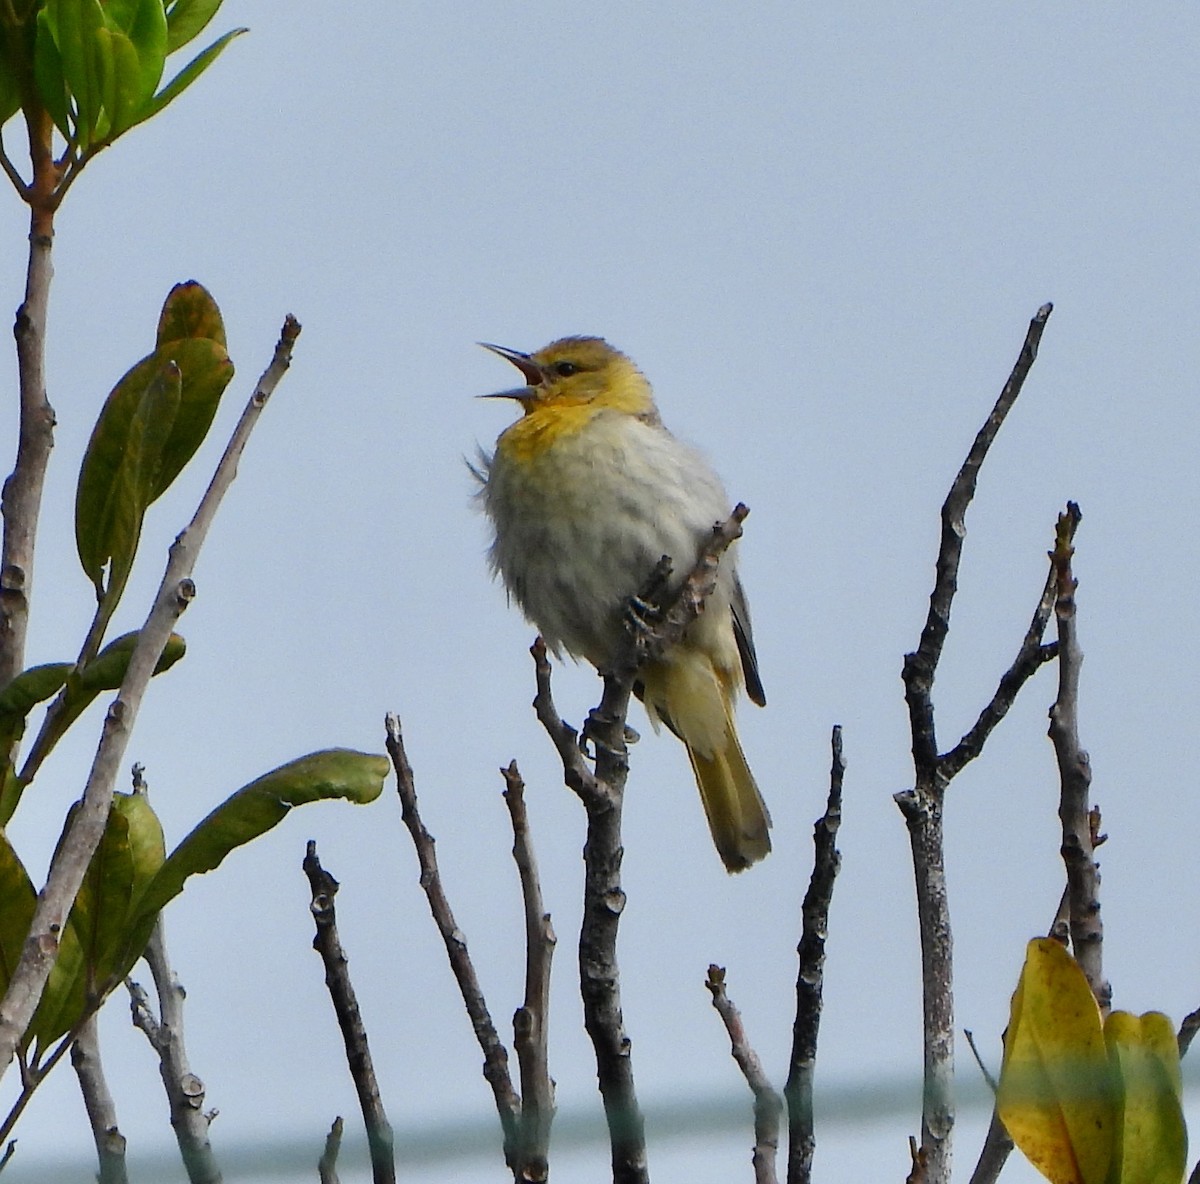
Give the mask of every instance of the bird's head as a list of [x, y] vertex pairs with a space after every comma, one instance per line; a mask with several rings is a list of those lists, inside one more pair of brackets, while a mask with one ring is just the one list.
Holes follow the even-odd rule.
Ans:
[[506, 359], [520, 370], [527, 385], [485, 397], [510, 398], [520, 402], [526, 415], [543, 408], [586, 405], [608, 407], [633, 415], [652, 413], [654, 405], [650, 385], [631, 359], [599, 337], [574, 336], [560, 339], [531, 354], [483, 343], [484, 347]]

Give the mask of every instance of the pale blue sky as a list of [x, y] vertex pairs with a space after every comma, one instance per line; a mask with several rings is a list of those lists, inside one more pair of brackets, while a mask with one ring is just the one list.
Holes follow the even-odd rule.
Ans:
[[[1200, 1004], [1191, 773], [1198, 688], [1196, 421], [1198, 12], [1195, 7], [1006, 3], [989, 6], [571, 3], [337, 6], [227, 0], [217, 25], [253, 28], [177, 106], [90, 165], [61, 213], [51, 309], [50, 387], [59, 425], [39, 556], [30, 661], [70, 657], [91, 613], [69, 530], [75, 473], [98, 405], [114, 380], [149, 348], [161, 299], [176, 280], [199, 278], [221, 303], [238, 372], [208, 446], [151, 516], [120, 628], [139, 624], [170, 539], [186, 518], [288, 310], [305, 325], [292, 369], [261, 422], [197, 569], [198, 596], [182, 623], [190, 654], [150, 695], [133, 744], [170, 837], [177, 839], [222, 796], [288, 758], [335, 743], [382, 751], [384, 711], [398, 710], [451, 897], [501, 1027], [521, 998], [520, 906], [497, 767], [516, 757], [524, 771], [548, 906], [559, 934], [551, 1058], [563, 1113], [600, 1112], [573, 979], [583, 817], [532, 714], [531, 632], [488, 578], [464, 455], [495, 438], [513, 409], [472, 397], [510, 384], [509, 370], [474, 341], [532, 349], [563, 333], [600, 333], [634, 356], [654, 384], [667, 425], [708, 451], [734, 497], [751, 505], [741, 559], [770, 707], [742, 709], [744, 746], [775, 818], [775, 854], [732, 880], [713, 853], [681, 748], [648, 734], [635, 751], [625, 829], [624, 1003], [640, 1094], [648, 1107], [724, 1095], [747, 1110], [746, 1131], [693, 1145], [650, 1144], [656, 1181], [750, 1179], [748, 1102], [702, 980], [709, 962], [723, 963], [757, 1049], [782, 1085], [790, 1037], [799, 906], [827, 781], [829, 728], [841, 722], [849, 764], [819, 1066], [821, 1087], [906, 1081], [909, 1110], [819, 1130], [819, 1179], [902, 1179], [919, 1115], [920, 975], [906, 831], [890, 796], [912, 778], [899, 670], [925, 618], [941, 499], [1042, 301], [1056, 303], [1037, 366], [986, 467], [973, 510], [950, 640], [935, 693], [944, 748], [968, 726], [1014, 654], [1040, 590], [1056, 512], [1078, 499], [1083, 732], [1110, 841], [1103, 851], [1107, 962], [1118, 1007], [1182, 1015]], [[217, 1150], [282, 1136], [318, 1148], [334, 1113], [357, 1113], [311, 937], [301, 858], [309, 836], [342, 884], [338, 915], [391, 1116], [399, 1127], [492, 1119], [474, 1042], [426, 909], [391, 784], [373, 807], [310, 807], [190, 889], [168, 912], [170, 946], [189, 995], [190, 1057], [208, 1087]], [[947, 811], [960, 1025], [972, 1028], [994, 1064], [1025, 942], [1049, 923], [1060, 895], [1055, 769], [1045, 730], [1054, 672], [1036, 678], [981, 760], [954, 783]], [[154, 1064], [117, 999], [102, 1022], [132, 1164], [171, 1141]], [[12, 831], [34, 868], [43, 865], [95, 744], [99, 716], [47, 768]], [[74, 1152], [87, 1179], [89, 1142], [73, 1076], [65, 1067], [28, 1112], [13, 1168]], [[24, 210], [8, 196], [0, 252], [0, 306], [15, 308], [23, 278]], [[600, 693], [591, 671], [570, 667], [556, 674], [558, 707], [578, 721]], [[501, 1179], [499, 1153], [413, 1176], [434, 1183]], [[595, 1147], [553, 1161], [562, 1184], [603, 1179], [608, 1155]], [[955, 1177], [968, 1177], [983, 1114], [963, 1117]], [[1038, 1179], [1014, 1163], [1005, 1180]]]

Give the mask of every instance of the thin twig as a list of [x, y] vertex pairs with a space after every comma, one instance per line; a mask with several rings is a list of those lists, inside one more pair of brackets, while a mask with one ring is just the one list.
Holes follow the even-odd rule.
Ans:
[[325, 970], [325, 980], [343, 1039], [349, 1068], [358, 1096], [366, 1130], [374, 1184], [396, 1184], [393, 1131], [384, 1110], [369, 1048], [367, 1035], [348, 969], [348, 960], [341, 944], [336, 925], [335, 898], [339, 885], [334, 876], [323, 868], [317, 854], [315, 841], [308, 840], [303, 866], [311, 888], [311, 910], [316, 928], [313, 947], [321, 957]]
[[628, 770], [626, 720], [633, 685], [643, 664], [677, 642], [701, 610], [715, 587], [720, 557], [740, 534], [748, 509], [739, 503], [726, 521], [715, 525], [691, 572], [663, 603], [671, 560], [665, 556], [639, 593], [638, 599], [658, 611], [654, 626], [628, 627], [605, 675], [601, 703], [588, 716], [585, 734], [595, 749], [595, 772], [588, 768], [574, 732], [560, 717], [551, 695], [550, 666], [540, 638], [533, 648], [537, 686], [535, 712], [560, 754], [566, 784], [580, 797], [587, 815], [583, 919], [579, 942], [580, 981], [586, 1028], [593, 1044], [599, 1084], [609, 1130], [614, 1184], [646, 1184], [648, 1177], [643, 1114], [638, 1104], [632, 1070], [631, 1042], [624, 1029], [616, 948], [619, 923], [625, 902], [620, 873], [622, 860], [621, 817]]
[[402, 809], [402, 818], [411, 835], [420, 868], [420, 884], [426, 895], [431, 913], [445, 944], [449, 962], [484, 1057], [483, 1074], [492, 1090], [503, 1133], [505, 1160], [511, 1169], [514, 1165], [521, 1102], [513, 1086], [508, 1065], [508, 1053], [495, 1028], [467, 947], [466, 938], [458, 926], [443, 887], [437, 862], [434, 839], [421, 821], [412, 769], [405, 750], [399, 718], [390, 712], [385, 719], [387, 748], [397, 775], [397, 787]]
[[548, 1158], [551, 1126], [555, 1112], [554, 1087], [548, 1065], [548, 1033], [551, 966], [556, 940], [549, 913], [545, 911], [524, 797], [524, 784], [515, 761], [501, 771], [506, 784], [504, 795], [510, 815], [514, 837], [513, 855], [519, 872], [525, 916], [526, 969], [524, 1002], [514, 1015], [514, 1047], [518, 1061], [521, 1083], [521, 1111], [514, 1177], [518, 1182], [541, 1182], [549, 1176]]
[[[1035, 313], [1011, 374], [953, 482], [941, 511], [941, 535], [930, 605], [917, 650], [905, 656], [903, 677], [910, 721], [915, 778], [913, 789], [894, 795], [910, 834], [922, 952], [924, 1083], [920, 1149], [914, 1156], [914, 1174], [929, 1184], [947, 1184], [950, 1177], [955, 1110], [953, 1094], [954, 1058], [953, 951], [944, 862], [944, 796], [951, 777], [975, 754], [967, 747], [949, 764], [938, 754], [932, 688], [948, 630], [966, 529], [965, 518], [976, 489], [979, 471], [1033, 364], [1052, 306], [1046, 303]], [[994, 725], [986, 709], [976, 726], [980, 743]], [[998, 720], [1007, 692], [1003, 685], [988, 707]], [[1042, 663], [1032, 659], [1018, 670], [1027, 677]]]
[[826, 810], [814, 825], [814, 864], [802, 909], [802, 934], [798, 947], [799, 965], [796, 987], [796, 1011], [788, 1078], [784, 1091], [789, 1115], [789, 1142], [787, 1177], [789, 1184], [808, 1184], [812, 1174], [812, 1162], [816, 1144], [813, 1111], [813, 1089], [823, 990], [823, 972], [829, 912], [834, 885], [842, 860], [835, 843], [841, 820], [842, 789], [845, 771], [841, 726], [834, 726], [831, 737], [832, 760]]
[[937, 558], [935, 583], [918, 650], [906, 656], [904, 675], [912, 729], [914, 763], [929, 777], [933, 774], [938, 755], [931, 693], [934, 677], [949, 628], [952, 603], [957, 590], [957, 577], [966, 530], [965, 515], [974, 495], [981, 466], [1006, 417], [1018, 397], [1036, 357], [1044, 329], [1053, 308], [1048, 302], [1038, 310], [1031, 322], [1016, 364], [985, 424], [981, 427], [954, 481], [941, 510], [941, 540]]
[[783, 1109], [783, 1100], [771, 1085], [760, 1059], [748, 1040], [739, 1011], [726, 994], [726, 969], [710, 964], [705, 984], [712, 996], [713, 1005], [723, 1022], [731, 1042], [731, 1052], [754, 1096], [755, 1143], [752, 1155], [755, 1184], [777, 1184], [776, 1165], [779, 1141], [780, 1120]]
[[1177, 1038], [1180, 1058], [1184, 1057], [1188, 1051], [1197, 1031], [1200, 1031], [1200, 1008], [1188, 1014], [1181, 1023]]
[[969, 1184], [995, 1184], [1014, 1147], [1013, 1141], [1003, 1124], [995, 1108], [993, 1108], [988, 1130], [975, 1168], [970, 1178]]
[[1057, 642], [1043, 644], [1042, 639], [1054, 607], [1056, 596], [1056, 577], [1052, 566], [1048, 572], [1043, 591], [1017, 655], [1009, 669], [1003, 675], [992, 698], [981, 712], [976, 722], [953, 749], [940, 758], [940, 763], [947, 780], [951, 779], [968, 763], [979, 755], [988, 737], [1010, 708], [1024, 683], [1046, 663], [1058, 656]]
[[1073, 541], [1081, 515], [1077, 504], [1068, 502], [1066, 511], [1060, 515], [1052, 558], [1057, 580], [1056, 616], [1059, 636], [1059, 684], [1057, 698], [1051, 708], [1049, 734], [1055, 750], [1061, 786], [1059, 813], [1062, 825], [1062, 855], [1066, 870], [1072, 950], [1104, 1015], [1111, 1005], [1111, 987], [1103, 975], [1103, 930], [1099, 898], [1099, 874], [1094, 855], [1093, 831], [1099, 820], [1093, 821], [1090, 799], [1091, 771], [1087, 752], [1081, 747], [1078, 724], [1078, 692], [1082, 656], [1076, 632], [1076, 581], [1072, 572]]
[[127, 1184], [128, 1177], [126, 1169], [126, 1141], [118, 1126], [115, 1105], [104, 1074], [100, 1056], [96, 1019], [94, 1014], [81, 1029], [71, 1049], [71, 1062], [76, 1072], [97, 1151], [99, 1184]]
[[985, 1064], [976, 1044], [973, 1032], [969, 1029], [964, 1029], [964, 1034], [971, 1052], [982, 1075], [993, 1095], [998, 1091], [998, 1084], [997, 1080]]
[[165, 942], [165, 932], [161, 915], [157, 921], [143, 956], [152, 974], [158, 1003], [158, 1017], [153, 1014], [145, 989], [127, 978], [126, 985], [131, 997], [131, 1016], [133, 1024], [143, 1031], [159, 1059], [160, 1074], [168, 1100], [171, 1122], [190, 1184], [221, 1184], [222, 1175], [209, 1138], [209, 1128], [218, 1111], [204, 1111], [205, 1089], [203, 1082], [190, 1068], [185, 1044], [183, 1006], [186, 992], [171, 968]]
[[136, 716], [150, 679], [176, 622], [195, 594], [191, 573], [219, 505], [235, 477], [239, 458], [268, 399], [290, 364], [292, 350], [301, 326], [291, 315], [285, 321], [272, 360], [257, 385], [229, 441], [192, 521], [172, 544], [160, 588], [131, 655], [124, 680], [105, 717], [101, 739], [81, 801], [56, 852], [19, 960], [0, 1007], [0, 1075], [7, 1069], [30, 1022], [58, 952], [59, 935], [105, 827], [115, 785]]
[[340, 1184], [339, 1178], [336, 1168], [336, 1163], [341, 1144], [344, 1126], [342, 1117], [338, 1115], [335, 1119], [327, 1136], [322, 1154], [318, 1163], [319, 1180], [320, 1184]]

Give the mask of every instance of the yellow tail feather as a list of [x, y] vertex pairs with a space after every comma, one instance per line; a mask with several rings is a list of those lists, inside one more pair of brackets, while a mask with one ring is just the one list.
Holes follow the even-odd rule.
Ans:
[[706, 757], [688, 745], [688, 752], [714, 843], [727, 870], [732, 873], [742, 871], [767, 855], [771, 849], [769, 830], [771, 823], [768, 811], [741, 749], [731, 712], [727, 707], [726, 745]]

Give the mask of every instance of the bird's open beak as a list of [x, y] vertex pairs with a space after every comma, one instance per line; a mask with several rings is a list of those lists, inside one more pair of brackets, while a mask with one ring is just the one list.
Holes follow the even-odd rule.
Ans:
[[508, 361], [520, 370], [527, 382], [526, 386], [480, 396], [484, 398], [510, 398], [524, 403], [534, 397], [533, 389], [543, 382], [544, 376], [541, 370], [531, 359], [527, 353], [488, 343], [477, 343]]

